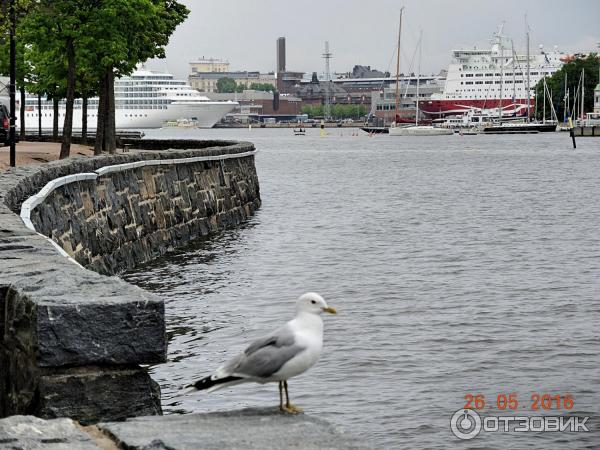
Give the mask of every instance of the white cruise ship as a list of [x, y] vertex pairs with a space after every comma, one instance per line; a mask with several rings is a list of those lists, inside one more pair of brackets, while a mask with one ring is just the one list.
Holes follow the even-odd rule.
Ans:
[[[453, 51], [443, 91], [432, 95], [430, 99], [419, 101], [420, 110], [433, 117], [464, 114], [468, 112], [491, 113], [498, 113], [501, 107], [503, 116], [527, 116], [527, 55], [519, 54], [513, 51], [511, 42], [501, 34], [502, 28], [493, 37], [491, 49], [466, 49]], [[549, 77], [559, 70], [563, 63], [568, 57], [555, 48], [549, 52], [540, 47], [539, 52], [529, 54], [530, 104], [533, 114], [535, 86], [544, 76]]]
[[[115, 80], [115, 116], [117, 129], [159, 128], [166, 122], [184, 119], [196, 123], [199, 128], [211, 128], [226, 114], [232, 111], [239, 103], [231, 101], [213, 101], [190, 87], [185, 81], [174, 79], [173, 75], [141, 69], [136, 71], [129, 76]], [[38, 101], [37, 96], [27, 94], [26, 101], [25, 123], [28, 130], [38, 129]], [[53, 124], [53, 108], [52, 101], [42, 100], [42, 129], [51, 129]], [[95, 130], [97, 125], [98, 97], [88, 100], [88, 130]], [[74, 130], [80, 130], [82, 126], [82, 102], [79, 98], [75, 102], [73, 124]], [[59, 126], [62, 130], [65, 112], [65, 102], [61, 101], [59, 108]]]

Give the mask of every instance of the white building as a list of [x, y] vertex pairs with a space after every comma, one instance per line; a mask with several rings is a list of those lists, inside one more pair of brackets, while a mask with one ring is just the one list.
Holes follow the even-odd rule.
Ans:
[[190, 62], [190, 72], [193, 74], [197, 73], [218, 72], [229, 72], [230, 68], [230, 63], [226, 60], [214, 58], [206, 58], [202, 57], [196, 61]]

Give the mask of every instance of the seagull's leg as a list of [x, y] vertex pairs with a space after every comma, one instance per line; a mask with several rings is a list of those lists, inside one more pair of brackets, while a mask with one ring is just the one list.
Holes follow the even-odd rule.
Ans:
[[279, 381], [278, 386], [279, 384], [279, 400], [280, 398], [279, 409], [282, 411], [286, 411], [284, 410], [283, 397], [283, 381]]
[[286, 403], [284, 409], [283, 407], [283, 411], [290, 413], [295, 414], [303, 412], [304, 411], [300, 408], [291, 404], [289, 398], [287, 380], [283, 380], [283, 386], [285, 391], [286, 397]]

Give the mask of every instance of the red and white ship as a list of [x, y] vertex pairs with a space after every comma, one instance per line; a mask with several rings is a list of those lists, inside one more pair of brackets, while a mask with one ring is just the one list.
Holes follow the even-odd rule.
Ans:
[[531, 113], [533, 113], [535, 90], [536, 84], [545, 76], [550, 76], [559, 70], [567, 56], [559, 52], [556, 47], [550, 52], [546, 52], [541, 45], [538, 53], [529, 55], [517, 54], [513, 49], [512, 42], [502, 35], [502, 25], [499, 31], [494, 34], [490, 49], [470, 49], [453, 51], [443, 91], [419, 102], [420, 110], [434, 118], [473, 112], [511, 117], [527, 115], [527, 80], [529, 72], [530, 102]]

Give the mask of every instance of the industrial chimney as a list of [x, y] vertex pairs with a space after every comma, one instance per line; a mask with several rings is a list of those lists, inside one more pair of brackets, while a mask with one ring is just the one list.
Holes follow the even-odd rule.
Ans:
[[285, 41], [285, 37], [279, 37], [277, 40], [277, 71], [278, 73], [286, 71], [286, 56]]

